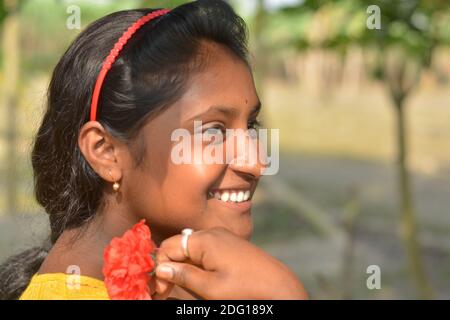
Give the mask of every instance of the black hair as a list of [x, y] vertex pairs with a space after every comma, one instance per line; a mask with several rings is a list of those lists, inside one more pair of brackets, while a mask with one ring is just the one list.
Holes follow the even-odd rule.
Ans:
[[[94, 85], [104, 60], [124, 31], [137, 20], [156, 9], [138, 9], [115, 12], [92, 23], [76, 38], [55, 67], [49, 84], [47, 106], [42, 122], [35, 138], [32, 153], [32, 162], [36, 199], [49, 215], [51, 234], [47, 245], [29, 249], [6, 260], [0, 267], [0, 299], [17, 299], [26, 288], [32, 276], [37, 272], [51, 247], [64, 230], [85, 226], [101, 208], [105, 183], [84, 158], [78, 146], [79, 129], [89, 120], [89, 109]], [[180, 99], [187, 89], [190, 76], [204, 68], [208, 57], [203, 54], [202, 45], [204, 41], [220, 44], [229, 49], [239, 58], [247, 64], [247, 31], [245, 23], [224, 0], [200, 0], [178, 6], [167, 14], [151, 21], [142, 27], [125, 46], [105, 79], [98, 104], [97, 119], [111, 135], [131, 145], [136, 138], [142, 125], [150, 118]], [[143, 155], [143, 150], [134, 152], [135, 164], [139, 165]]]

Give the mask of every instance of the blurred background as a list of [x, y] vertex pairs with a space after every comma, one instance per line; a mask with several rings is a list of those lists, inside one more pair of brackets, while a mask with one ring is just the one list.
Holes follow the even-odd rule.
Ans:
[[[264, 178], [256, 194], [254, 242], [289, 265], [300, 277], [313, 299], [403, 299], [426, 298], [450, 299], [450, 2], [446, 0], [239, 0], [229, 1], [248, 23], [253, 67], [263, 108], [262, 120], [264, 128], [280, 128], [280, 173]], [[48, 233], [47, 216], [34, 200], [30, 155], [33, 139], [45, 107], [45, 94], [52, 70], [78, 32], [77, 13], [81, 30], [91, 22], [113, 11], [142, 7], [172, 7], [189, 1], [99, 0], [2, 0], [0, 4], [0, 214], [0, 260], [29, 246], [39, 243]], [[379, 266], [381, 288], [370, 289], [374, 274], [370, 266]]]

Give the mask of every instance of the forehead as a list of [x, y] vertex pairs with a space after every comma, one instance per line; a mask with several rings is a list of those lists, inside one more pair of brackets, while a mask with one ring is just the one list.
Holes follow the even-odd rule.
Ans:
[[239, 109], [243, 109], [243, 112], [257, 104], [259, 100], [255, 88], [252, 74], [248, 65], [228, 49], [220, 45], [216, 45], [208, 50], [206, 66], [203, 71], [192, 76], [189, 82], [187, 90], [181, 99], [175, 103], [174, 108], [171, 107], [172, 111], [177, 113], [180, 120], [187, 119], [196, 114], [206, 111], [210, 107], [214, 105], [219, 105], [232, 106]]

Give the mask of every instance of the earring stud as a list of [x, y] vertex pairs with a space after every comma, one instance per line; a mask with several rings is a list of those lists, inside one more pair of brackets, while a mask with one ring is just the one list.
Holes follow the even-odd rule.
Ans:
[[113, 186], [113, 190], [117, 192], [120, 187], [120, 186], [118, 182], [114, 182]]
[[[113, 190], [117, 192], [119, 190], [120, 186], [120, 185], [116, 180], [113, 184]], [[109, 170], [109, 174], [111, 177], [112, 178], [111, 170]]]

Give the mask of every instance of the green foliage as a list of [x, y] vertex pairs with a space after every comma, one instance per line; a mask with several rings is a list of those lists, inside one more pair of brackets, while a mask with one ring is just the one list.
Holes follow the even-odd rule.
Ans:
[[158, 8], [173, 8], [180, 5], [186, 3], [191, 2], [193, 1], [187, 0], [142, 0], [140, 4], [141, 7]]
[[[67, 9], [70, 3], [65, 1], [57, 0], [34, 0], [25, 2], [20, 9], [22, 57], [23, 69], [27, 73], [23, 75], [28, 77], [37, 72], [47, 72], [53, 68], [56, 62], [66, 49], [74, 38], [79, 34], [80, 30], [75, 29], [71, 30], [66, 27], [66, 22], [69, 15]], [[112, 12], [139, 7], [140, 0], [123, 0], [121, 1], [112, 1], [100, 4], [90, 1], [78, 1], [72, 3], [80, 6], [81, 18], [81, 30], [93, 21]]]
[[4, 1], [1, 1], [0, 4], [0, 23], [2, 23], [4, 18], [6, 17], [7, 13], [5, 6]]
[[[300, 50], [316, 47], [336, 49], [344, 49], [351, 44], [356, 44], [368, 47], [374, 47], [382, 50], [388, 47], [399, 47], [409, 56], [424, 65], [428, 65], [432, 50], [439, 45], [450, 45], [450, 5], [448, 1], [442, 0], [421, 1], [417, 0], [400, 0], [396, 1], [386, 0], [306, 0], [297, 5], [283, 8], [271, 14], [265, 34], [267, 41], [275, 49], [290, 47]], [[378, 5], [381, 11], [381, 30], [371, 30], [366, 27], [366, 21], [369, 16], [366, 9], [371, 5]]]

